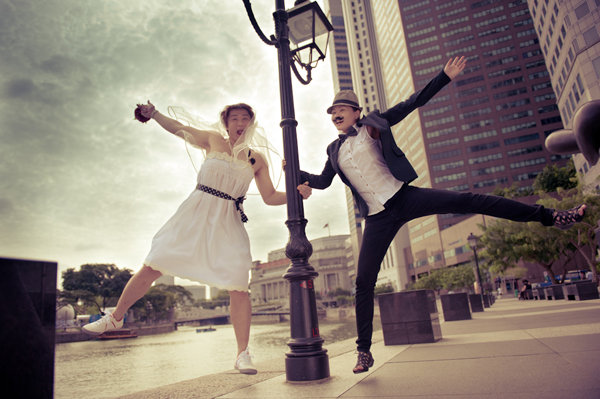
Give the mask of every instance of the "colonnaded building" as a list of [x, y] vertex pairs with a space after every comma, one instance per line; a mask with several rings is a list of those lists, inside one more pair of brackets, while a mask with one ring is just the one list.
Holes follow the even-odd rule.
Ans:
[[[317, 296], [326, 299], [330, 293], [339, 288], [352, 292], [355, 266], [353, 260], [349, 235], [333, 235], [310, 240], [313, 248], [313, 252], [309, 260], [310, 264], [319, 274], [314, 281], [314, 288]], [[285, 254], [285, 248], [269, 252], [267, 263], [255, 262], [251, 271], [250, 285], [252, 305], [256, 306], [266, 304], [287, 307], [289, 303], [289, 282], [282, 277], [289, 267], [291, 263]]]

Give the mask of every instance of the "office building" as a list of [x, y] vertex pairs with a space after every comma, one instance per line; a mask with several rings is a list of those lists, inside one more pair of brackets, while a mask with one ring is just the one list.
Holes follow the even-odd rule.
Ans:
[[[600, 0], [529, 0], [528, 3], [535, 29], [539, 39], [560, 113], [567, 129], [572, 129], [574, 115], [581, 105], [592, 100], [600, 100], [600, 31], [598, 27], [600, 20]], [[584, 184], [592, 188], [600, 189], [600, 164], [590, 165], [580, 153], [573, 157], [575, 166]]]
[[[332, 67], [334, 91], [347, 90], [352, 90], [357, 94], [359, 101], [363, 106], [363, 113], [367, 113], [377, 109], [387, 109], [384, 84], [378, 55], [377, 44], [370, 0], [359, 1], [327, 0], [325, 4], [325, 9], [334, 28], [334, 33], [330, 39], [330, 51], [329, 56]], [[407, 278], [405, 254], [409, 253], [410, 245], [407, 226], [399, 231], [386, 255], [382, 266], [383, 276], [377, 284], [388, 284], [394, 287], [404, 287], [408, 282]], [[364, 220], [360, 217], [358, 208], [354, 202], [351, 191], [345, 186], [354, 268], [350, 269], [352, 274], [351, 279], [355, 280], [355, 268], [358, 262], [358, 255], [362, 239], [362, 234], [364, 227]]]
[[[544, 146], [545, 138], [554, 131], [563, 127], [550, 77], [526, 1], [468, 0], [377, 0], [341, 1], [354, 88], [367, 112], [376, 108], [385, 109], [405, 99], [440, 72], [449, 58], [464, 55], [468, 60], [467, 68], [425, 106], [413, 112], [392, 129], [396, 139], [420, 176], [413, 184], [417, 186], [491, 194], [495, 188], [515, 185], [524, 189], [530, 187], [538, 173], [549, 163], [565, 164], [568, 157], [549, 153]], [[435, 268], [446, 266], [441, 231], [465, 219], [465, 215], [448, 214], [425, 217], [409, 222], [406, 242], [392, 244], [395, 266], [407, 269], [397, 273], [400, 281], [413, 280]]]

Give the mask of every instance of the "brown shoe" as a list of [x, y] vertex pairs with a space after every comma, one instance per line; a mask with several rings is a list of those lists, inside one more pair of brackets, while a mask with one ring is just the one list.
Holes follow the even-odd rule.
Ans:
[[368, 371], [369, 367], [372, 367], [374, 363], [374, 359], [371, 353], [370, 352], [366, 352], [358, 351], [358, 357], [357, 362], [353, 370], [354, 374], [362, 373]]

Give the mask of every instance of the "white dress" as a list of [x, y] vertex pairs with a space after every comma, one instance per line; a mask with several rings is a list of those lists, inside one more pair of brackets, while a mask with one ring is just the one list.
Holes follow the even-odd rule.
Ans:
[[[251, 267], [251, 256], [249, 239], [234, 201], [221, 198], [199, 190], [194, 190], [173, 215], [153, 238], [151, 249], [144, 264], [165, 274], [177, 276], [227, 290], [247, 291], [249, 283], [249, 271]], [[251, 165], [247, 161], [233, 160], [229, 154], [212, 152], [208, 154], [198, 174], [198, 183], [223, 192], [234, 198], [245, 196], [254, 175]]]

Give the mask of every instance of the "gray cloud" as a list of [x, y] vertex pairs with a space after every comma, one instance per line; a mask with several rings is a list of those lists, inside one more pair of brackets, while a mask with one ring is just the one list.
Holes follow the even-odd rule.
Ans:
[[[252, 104], [272, 144], [282, 153], [276, 49], [263, 44], [253, 31], [241, 2], [224, 8], [222, 1], [182, 2], [145, 1], [107, 2], [0, 0], [0, 126], [0, 194], [0, 213], [4, 217], [0, 229], [0, 255], [57, 260], [63, 269], [85, 263], [108, 262], [136, 270], [146, 255], [153, 235], [192, 191], [196, 176], [183, 143], [152, 122], [143, 125], [133, 120], [133, 107], [139, 102], [151, 99], [164, 113], [169, 105], [183, 106], [212, 122], [225, 104], [243, 101]], [[326, 62], [313, 71], [314, 80], [308, 87], [294, 83], [301, 167], [313, 172], [320, 171], [325, 161], [325, 147], [336, 135], [324, 111], [333, 96], [329, 66]], [[250, 195], [246, 207], [250, 220], [248, 227], [254, 258], [265, 260], [267, 252], [286, 245], [285, 207], [267, 207], [257, 195]], [[338, 180], [330, 190], [314, 194], [305, 204], [309, 239], [327, 234], [322, 225], [328, 222], [334, 235], [348, 232], [343, 190]], [[267, 35], [272, 33], [273, 2], [269, 0], [253, 1], [257, 19]]]

